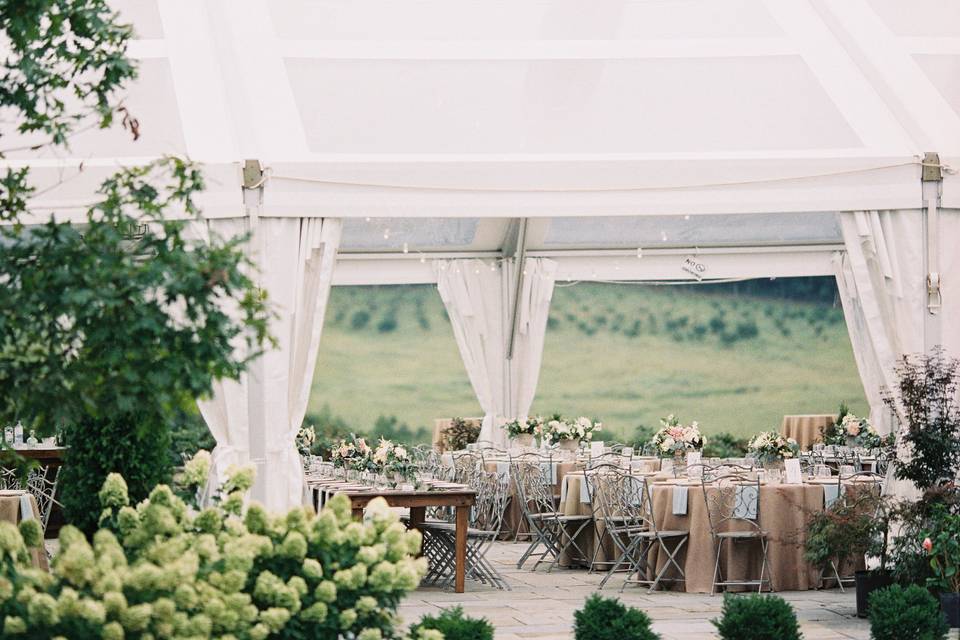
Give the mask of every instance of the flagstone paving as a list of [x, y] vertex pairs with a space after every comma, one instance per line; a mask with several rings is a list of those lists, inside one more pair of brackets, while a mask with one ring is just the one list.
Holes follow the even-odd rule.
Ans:
[[[535, 572], [516, 569], [516, 562], [526, 545], [503, 542], [495, 545], [488, 556], [504, 574], [512, 587], [512, 591], [500, 591], [468, 581], [466, 594], [459, 594], [435, 588], [422, 588], [409, 595], [401, 605], [400, 614], [409, 624], [427, 613], [436, 613], [443, 607], [462, 605], [468, 615], [485, 617], [495, 625], [497, 640], [541, 639], [572, 639], [573, 614], [598, 587], [603, 575], [577, 570], [556, 569], [548, 575], [544, 567]], [[615, 576], [601, 593], [621, 598], [624, 603], [644, 610], [654, 622], [653, 628], [665, 640], [687, 640], [716, 638], [710, 619], [718, 616], [722, 603], [722, 596], [665, 592], [648, 593], [646, 588], [630, 585], [621, 593], [622, 577]], [[849, 588], [846, 593], [832, 590], [779, 593], [794, 607], [806, 640], [868, 640], [870, 636], [867, 621], [856, 618], [854, 593]]]

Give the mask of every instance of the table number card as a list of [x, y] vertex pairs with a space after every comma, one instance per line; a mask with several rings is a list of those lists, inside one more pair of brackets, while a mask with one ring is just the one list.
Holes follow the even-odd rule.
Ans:
[[634, 453], [634, 451], [632, 447], [624, 447], [621, 452], [621, 455], [625, 457], [632, 458]]
[[785, 484], [802, 484], [802, 473], [800, 461], [796, 459], [785, 460]]
[[691, 451], [686, 454], [686, 465], [689, 466], [701, 464], [702, 456], [701, 452], [697, 451]]
[[591, 445], [590, 449], [592, 457], [602, 455], [604, 452], [604, 441], [594, 441], [590, 443]]

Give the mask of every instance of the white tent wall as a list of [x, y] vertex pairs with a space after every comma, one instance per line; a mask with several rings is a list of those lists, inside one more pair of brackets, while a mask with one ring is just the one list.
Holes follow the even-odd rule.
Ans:
[[[258, 473], [251, 496], [270, 509], [280, 511], [300, 503], [303, 493], [302, 469], [295, 445], [295, 438], [306, 411], [335, 264], [341, 222], [336, 219], [304, 218], [254, 218], [250, 220], [251, 239], [247, 249], [259, 285], [267, 291], [274, 315], [269, 331], [277, 343], [254, 360], [239, 381], [216, 381], [212, 398], [197, 403], [216, 441], [210, 485], [215, 488], [231, 464], [254, 464]], [[209, 220], [211, 232], [227, 237], [246, 232], [247, 225], [244, 219]]]

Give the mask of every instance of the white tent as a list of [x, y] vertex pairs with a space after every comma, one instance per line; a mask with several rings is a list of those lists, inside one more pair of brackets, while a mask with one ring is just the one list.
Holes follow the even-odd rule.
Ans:
[[253, 461], [261, 466], [256, 496], [278, 509], [297, 499], [300, 481], [290, 451], [331, 284], [439, 282], [471, 379], [494, 435], [496, 422], [524, 414], [536, 387], [546, 310], [555, 280], [709, 279], [837, 274], [858, 363], [876, 419], [885, 424], [876, 390], [889, 379], [893, 357], [940, 343], [960, 354], [960, 177], [938, 165], [960, 167], [960, 4], [952, 0], [554, 0], [549, 2], [336, 0], [125, 0], [116, 4], [135, 24], [140, 38], [131, 49], [142, 74], [124, 102], [139, 120], [144, 137], [134, 145], [122, 131], [82, 133], [69, 151], [11, 154], [5, 164], [31, 164], [43, 191], [32, 204], [35, 216], [77, 216], [91, 199], [94, 185], [114, 167], [174, 152], [204, 163], [209, 188], [202, 201], [208, 228], [227, 233], [254, 229], [253, 256], [281, 309], [279, 352], [269, 355], [204, 412], [217, 435], [221, 463]]

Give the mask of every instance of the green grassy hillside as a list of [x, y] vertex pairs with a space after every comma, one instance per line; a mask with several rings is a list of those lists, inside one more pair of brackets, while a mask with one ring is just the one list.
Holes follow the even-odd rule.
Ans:
[[[865, 412], [866, 405], [840, 310], [826, 304], [776, 300], [736, 295], [736, 285], [659, 287], [586, 283], [556, 288], [534, 412], [590, 415], [601, 419], [615, 434], [629, 434], [638, 424], [655, 425], [659, 417], [673, 411], [686, 420], [699, 420], [707, 432], [726, 431], [746, 435], [778, 425], [784, 413], [830, 413], [844, 400], [854, 412]], [[409, 287], [341, 287], [333, 289], [311, 401], [312, 412], [326, 405], [358, 431], [367, 431], [380, 414], [394, 415], [411, 426], [432, 425], [433, 418], [480, 413], [439, 298], [434, 287]]]

